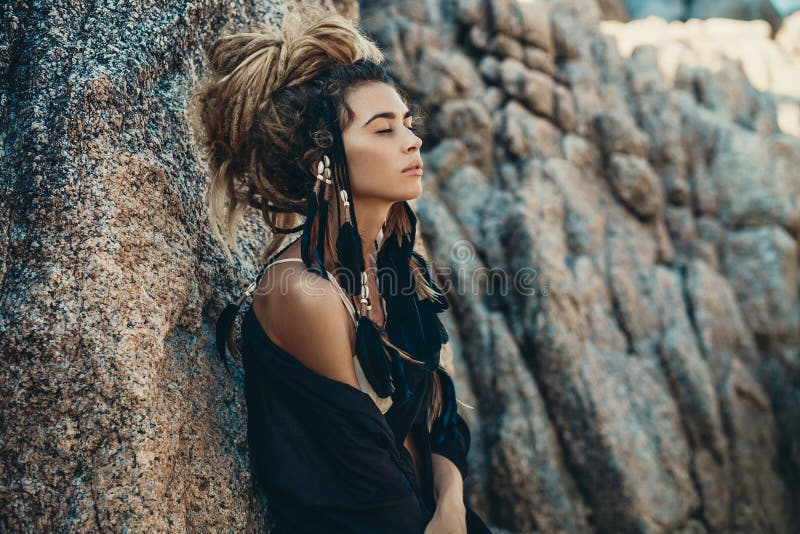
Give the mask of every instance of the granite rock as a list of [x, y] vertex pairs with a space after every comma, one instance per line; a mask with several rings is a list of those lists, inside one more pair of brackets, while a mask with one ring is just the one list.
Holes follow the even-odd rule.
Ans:
[[[800, 487], [800, 325], [798, 246], [800, 235], [800, 121], [796, 77], [798, 33], [785, 23], [776, 41], [767, 23], [711, 20], [672, 24], [663, 21], [601, 22], [617, 4], [604, 0], [336, 2], [328, 4], [363, 23], [392, 60], [393, 74], [433, 119], [424, 140], [425, 194], [416, 201], [421, 243], [448, 290], [452, 359], [461, 412], [474, 430], [465, 497], [496, 532], [796, 532]], [[210, 233], [203, 200], [208, 174], [193, 146], [185, 114], [189, 90], [205, 69], [203, 49], [225, 30], [256, 21], [276, 25], [286, 5], [275, 3], [174, 2], [153, 7], [11, 2], [0, 10], [5, 32], [0, 37], [0, 179], [2, 305], [0, 315], [0, 531], [265, 531], [269, 522], [269, 504], [255, 486], [249, 464], [241, 368], [236, 360], [229, 375], [213, 353], [214, 318], [255, 276], [260, 250], [271, 236], [251, 212], [238, 236], [243, 255], [228, 258]]]

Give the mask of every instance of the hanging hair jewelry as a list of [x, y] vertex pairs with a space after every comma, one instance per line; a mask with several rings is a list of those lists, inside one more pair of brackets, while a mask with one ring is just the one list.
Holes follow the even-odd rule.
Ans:
[[330, 160], [327, 155], [323, 155], [323, 159], [318, 162], [317, 173], [317, 180], [316, 185], [320, 191], [319, 194], [319, 213], [318, 236], [316, 247], [317, 258], [323, 271], [324, 271], [325, 249], [325, 244], [327, 237], [328, 211], [328, 185], [332, 185], [330, 164]]
[[340, 226], [336, 244], [337, 254], [341, 268], [339, 280], [342, 286], [350, 295], [358, 295], [361, 290], [361, 280], [360, 273], [365, 269], [360, 236], [359, 237], [354, 221], [351, 217], [351, 204], [348, 190], [343, 189], [339, 191], [342, 204], [341, 208], [344, 212], [344, 223]]
[[[327, 128], [331, 133], [333, 142], [329, 150], [332, 173], [341, 203], [339, 213], [344, 213], [344, 221], [339, 228], [336, 244], [337, 260], [337, 279], [348, 294], [360, 297], [360, 305], [355, 309], [358, 319], [356, 329], [356, 354], [366, 377], [379, 397], [384, 399], [393, 393], [392, 387], [390, 361], [394, 355], [390, 355], [377, 327], [368, 314], [372, 307], [361, 240], [357, 230], [357, 221], [352, 201], [352, 191], [348, 173], [346, 156], [338, 114], [326, 92], [327, 87], [323, 84], [321, 91], [319, 110]], [[318, 226], [317, 258], [321, 266], [324, 258], [324, 224], [321, 220]], [[313, 223], [307, 221], [304, 233], [304, 251], [310, 241], [310, 232]], [[309, 206], [309, 213], [316, 215], [316, 207], [312, 201]], [[319, 209], [319, 217], [323, 217], [323, 210]], [[320, 199], [319, 204], [325, 202], [327, 211], [327, 202]], [[323, 179], [327, 177], [322, 168]], [[321, 177], [318, 173], [318, 184]]]
[[[327, 185], [332, 185], [331, 160], [327, 154], [323, 154], [322, 159], [317, 162], [316, 173], [316, 180], [308, 195], [307, 210], [301, 240], [301, 256], [306, 266], [324, 278], [328, 278], [327, 271], [325, 267], [325, 244], [327, 237], [328, 211]], [[326, 86], [323, 82], [321, 89], [321, 98], [316, 110], [322, 118], [326, 119]], [[316, 240], [313, 249], [314, 259], [310, 257], [312, 250], [311, 245], [312, 229], [316, 218], [317, 223]], [[312, 265], [315, 260], [316, 265]]]
[[[325, 254], [325, 243], [327, 231], [329, 204], [327, 190], [327, 185], [332, 184], [330, 164], [330, 158], [324, 154], [322, 159], [318, 161], [316, 179], [308, 198], [308, 207], [301, 240], [301, 255], [305, 264], [320, 275], [327, 279], [327, 272], [324, 266]], [[313, 248], [314, 260], [318, 264], [314, 267], [309, 256], [311, 251], [310, 242], [315, 217], [317, 221], [317, 239]]]

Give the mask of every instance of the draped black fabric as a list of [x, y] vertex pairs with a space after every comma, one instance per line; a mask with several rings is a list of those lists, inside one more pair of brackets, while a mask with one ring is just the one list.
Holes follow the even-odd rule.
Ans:
[[[465, 478], [468, 474], [467, 459], [470, 443], [470, 429], [456, 410], [452, 380], [440, 370], [445, 408], [429, 433], [426, 426], [429, 372], [405, 360], [401, 362], [408, 387], [394, 392], [392, 407], [383, 415], [368, 394], [348, 384], [325, 377], [308, 368], [272, 341], [263, 329], [250, 305], [244, 314], [242, 325], [242, 351], [248, 419], [248, 443], [257, 478], [269, 496], [276, 533], [422, 533], [434, 512], [432, 451], [452, 460]], [[489, 533], [487, 526], [466, 504], [468, 533]], [[402, 444], [409, 433], [413, 436], [420, 458], [418, 476], [410, 454]]]
[[[423, 258], [414, 249], [416, 218], [408, 203], [404, 203], [412, 231], [400, 241], [390, 239], [378, 249], [377, 268], [393, 271], [395, 287], [384, 287], [383, 276], [378, 279], [380, 293], [386, 302], [386, 331], [391, 342], [424, 364], [418, 365], [394, 356], [390, 362], [365, 360], [362, 365], [373, 388], [387, 393], [390, 374], [392, 405], [384, 415], [367, 393], [348, 384], [319, 375], [272, 341], [263, 329], [250, 304], [244, 312], [241, 329], [250, 454], [258, 480], [268, 494], [276, 533], [422, 533], [434, 513], [432, 452], [451, 459], [465, 479], [468, 475], [467, 457], [471, 439], [469, 426], [456, 410], [456, 395], [452, 380], [439, 365], [441, 345], [449, 339], [438, 315], [449, 307], [445, 298], [419, 299], [409, 260], [421, 268], [426, 282], [440, 293]], [[224, 308], [217, 322], [217, 352], [224, 362], [229, 333], [244, 297]], [[428, 431], [428, 385], [435, 371], [442, 385], [442, 410]], [[468, 534], [489, 533], [488, 528], [465, 501]], [[418, 471], [403, 442], [411, 434], [419, 455]], [[271, 257], [261, 274], [288, 246]], [[370, 359], [383, 353], [370, 351]], [[315, 271], [304, 258], [308, 270]]]

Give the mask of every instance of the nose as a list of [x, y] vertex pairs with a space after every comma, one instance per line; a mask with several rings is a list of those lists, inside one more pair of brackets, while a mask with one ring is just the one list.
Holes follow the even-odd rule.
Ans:
[[411, 134], [412, 138], [412, 142], [408, 147], [407, 151], [412, 152], [416, 149], [417, 150], [419, 150], [422, 144], [422, 139], [413, 132], [409, 131]]

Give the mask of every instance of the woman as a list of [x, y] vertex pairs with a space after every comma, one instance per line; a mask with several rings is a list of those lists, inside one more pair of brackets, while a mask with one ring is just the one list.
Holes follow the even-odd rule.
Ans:
[[217, 324], [217, 346], [223, 361], [226, 345], [236, 353], [232, 327], [243, 299], [255, 293], [242, 318], [241, 330], [250, 453], [256, 473], [270, 500], [275, 532], [342, 532], [387, 533], [490, 532], [464, 501], [463, 490], [471, 432], [457, 411], [453, 382], [439, 361], [447, 333], [436, 315], [449, 307], [422, 257], [414, 249], [416, 219], [407, 201], [422, 194], [421, 140], [414, 132], [413, 117], [384, 66], [382, 52], [347, 19], [308, 4], [287, 14], [278, 33], [259, 28], [218, 39], [208, 51], [212, 77], [196, 94], [196, 125], [212, 173], [209, 200], [212, 229], [235, 247], [236, 230], [247, 206], [257, 208], [275, 235], [296, 237], [273, 240], [264, 252], [265, 267], [241, 298], [224, 310]]

